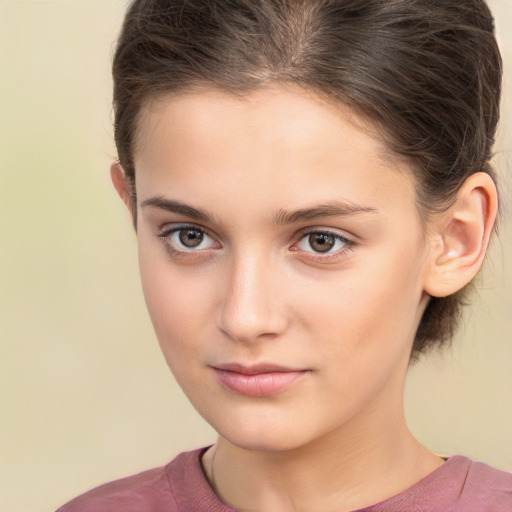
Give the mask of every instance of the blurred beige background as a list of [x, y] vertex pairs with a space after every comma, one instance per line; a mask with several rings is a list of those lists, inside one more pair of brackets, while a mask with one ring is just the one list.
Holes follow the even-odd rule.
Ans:
[[[138, 276], [134, 236], [129, 219], [110, 187], [108, 167], [113, 155], [110, 101], [110, 62], [112, 46], [125, 6], [125, 0], [53, 1], [0, 0], [0, 510], [4, 512], [48, 512], [80, 492], [105, 481], [168, 462], [177, 452], [213, 442], [214, 435], [188, 404], [174, 382], [160, 354], [144, 307]], [[512, 472], [512, 224], [508, 208], [484, 276], [481, 291], [467, 317], [466, 326], [451, 350], [425, 359], [411, 370], [407, 395], [407, 412], [410, 426], [430, 449], [446, 454], [463, 453]], [[510, 202], [512, 155], [512, 0], [492, 0], [505, 62], [506, 90], [497, 162], [502, 175], [509, 174], [505, 202]]]

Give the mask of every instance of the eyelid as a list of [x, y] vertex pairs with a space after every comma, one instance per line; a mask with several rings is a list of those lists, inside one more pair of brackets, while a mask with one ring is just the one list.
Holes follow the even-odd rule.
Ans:
[[301, 229], [296, 236], [296, 241], [298, 241], [305, 237], [305, 236], [318, 233], [323, 234], [328, 234], [343, 239], [346, 243], [351, 244], [355, 244], [354, 236], [341, 231], [334, 228], [329, 228], [318, 226], [314, 226]]
[[[221, 245], [218, 241], [216, 236], [212, 235], [209, 230], [198, 224], [184, 222], [186, 223], [168, 223], [163, 225], [155, 235], [162, 240], [169, 253], [176, 255], [185, 255], [190, 256], [196, 254], [204, 253], [221, 247]], [[209, 247], [205, 249], [182, 249], [175, 247], [175, 245], [171, 243], [170, 238], [174, 233], [187, 229], [196, 230], [201, 232], [212, 240], [219, 247]]]
[[157, 236], [165, 236], [170, 233], [185, 229], [195, 229], [199, 231], [203, 232], [212, 238], [216, 240], [217, 239], [216, 235], [212, 234], [209, 229], [199, 224], [192, 222], [176, 222], [172, 223], [168, 222], [158, 228]]
[[[290, 250], [299, 251], [306, 254], [305, 258], [323, 261], [336, 260], [344, 256], [348, 251], [352, 251], [357, 244], [352, 238], [345, 235], [332, 228], [314, 227], [309, 227], [300, 231], [296, 236], [296, 240]], [[326, 234], [331, 235], [344, 242], [344, 246], [336, 251], [332, 252], [326, 252], [324, 253], [312, 251], [306, 251], [299, 249], [296, 247], [298, 243], [311, 234]]]
[[[301, 256], [310, 260], [316, 260], [326, 263], [337, 260], [345, 256], [347, 252], [352, 251], [358, 244], [351, 235], [348, 236], [335, 229], [322, 227], [313, 226], [302, 229], [294, 236], [295, 240], [290, 248], [293, 251], [302, 252]], [[167, 251], [174, 256], [182, 256], [188, 258], [201, 257], [212, 251], [222, 247], [217, 236], [211, 233], [210, 230], [196, 223], [184, 222], [180, 223], [167, 223], [161, 226], [156, 235], [164, 244]], [[179, 231], [188, 229], [194, 229], [200, 231], [213, 240], [217, 247], [209, 247], [205, 249], [190, 250], [177, 248], [170, 240], [170, 235]], [[307, 251], [297, 248], [297, 244], [303, 239], [312, 234], [327, 234], [333, 236], [344, 243], [343, 247], [333, 252], [323, 252]]]

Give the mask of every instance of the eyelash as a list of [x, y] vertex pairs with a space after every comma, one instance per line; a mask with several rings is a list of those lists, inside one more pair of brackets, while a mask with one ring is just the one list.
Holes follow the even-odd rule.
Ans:
[[327, 262], [335, 261], [345, 256], [347, 252], [351, 251], [356, 246], [355, 242], [343, 236], [336, 232], [325, 229], [314, 228], [303, 231], [298, 235], [297, 240], [292, 247], [292, 250], [297, 251], [301, 249], [293, 249], [296, 245], [306, 238], [312, 235], [325, 235], [334, 237], [335, 241], [343, 242], [343, 247], [333, 252], [325, 252], [325, 253], [313, 251], [303, 251], [308, 253], [308, 258], [318, 261]]
[[207, 236], [215, 241], [214, 237], [210, 236], [207, 231], [199, 226], [190, 224], [191, 225], [179, 225], [172, 228], [166, 229], [157, 235], [162, 241], [168, 253], [172, 256], [180, 256], [188, 258], [193, 258], [201, 256], [200, 252], [208, 251], [208, 253], [211, 249], [196, 250], [192, 249], [178, 249], [171, 241], [172, 235], [186, 230], [195, 231]]
[[[297, 235], [296, 240], [290, 250], [295, 251], [300, 251], [296, 246], [298, 244], [307, 237], [314, 235], [321, 235], [332, 236], [335, 240], [344, 243], [343, 247], [333, 252], [301, 251], [309, 255], [306, 257], [317, 261], [328, 262], [340, 259], [355, 247], [355, 242], [333, 231], [318, 228], [316, 229], [309, 229], [301, 232]], [[187, 258], [195, 258], [203, 256], [205, 252], [209, 253], [211, 251], [217, 248], [198, 249], [200, 250], [188, 249], [178, 249], [171, 240], [172, 235], [187, 230], [196, 231], [212, 239], [216, 244], [220, 246], [210, 234], [203, 228], [196, 225], [191, 224], [187, 225], [179, 225], [172, 228], [166, 229], [156, 236], [162, 240], [167, 251], [171, 256]], [[199, 245], [204, 242], [201, 241]]]

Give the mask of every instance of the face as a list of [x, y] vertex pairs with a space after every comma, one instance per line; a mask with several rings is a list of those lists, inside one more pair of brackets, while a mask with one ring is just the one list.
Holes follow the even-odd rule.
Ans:
[[243, 99], [217, 91], [191, 93], [158, 101], [145, 111], [140, 123], [135, 154], [140, 269], [145, 298], [162, 351], [173, 374], [196, 409], [229, 442], [248, 449], [283, 450], [306, 445], [326, 435], [375, 428], [394, 419], [401, 408], [403, 384], [415, 331], [425, 306], [424, 280], [427, 267], [428, 246], [415, 202], [414, 182], [407, 168], [385, 156], [384, 148], [355, 114], [298, 89], [276, 88], [252, 93]]

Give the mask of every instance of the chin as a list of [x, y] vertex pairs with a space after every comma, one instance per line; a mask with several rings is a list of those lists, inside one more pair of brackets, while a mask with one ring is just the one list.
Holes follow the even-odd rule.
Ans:
[[262, 452], [281, 452], [293, 450], [308, 444], [316, 437], [312, 431], [310, 426], [305, 432], [296, 422], [276, 422], [276, 419], [268, 418], [266, 422], [264, 418], [256, 418], [253, 422], [246, 418], [233, 421], [228, 424], [224, 422], [211, 423], [219, 435], [231, 444], [243, 450]]
[[301, 447], [303, 444], [300, 440], [290, 439], [290, 435], [279, 436], [272, 433], [264, 433], [267, 435], [261, 435], [253, 436], [236, 434], [232, 436], [230, 432], [224, 434], [219, 432], [220, 436], [234, 446], [240, 449], [249, 451], [273, 453], [290, 451]]

